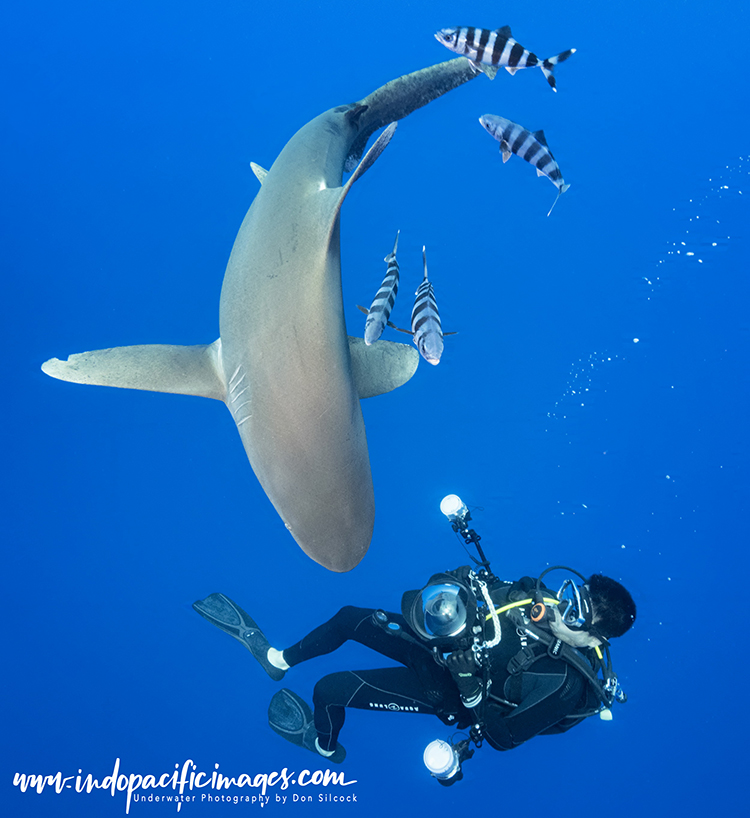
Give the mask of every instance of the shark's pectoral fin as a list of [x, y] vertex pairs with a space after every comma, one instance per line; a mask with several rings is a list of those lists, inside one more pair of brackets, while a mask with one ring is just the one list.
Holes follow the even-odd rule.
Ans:
[[42, 365], [42, 370], [49, 376], [70, 382], [200, 396], [224, 400], [227, 393], [220, 363], [221, 343], [220, 339], [209, 345], [184, 346], [172, 345], [138, 345], [91, 351], [72, 355], [65, 361], [54, 358], [47, 361]]
[[412, 346], [379, 340], [368, 347], [362, 338], [348, 336], [354, 383], [360, 398], [366, 398], [386, 393], [406, 383], [416, 371], [419, 361], [419, 355]]

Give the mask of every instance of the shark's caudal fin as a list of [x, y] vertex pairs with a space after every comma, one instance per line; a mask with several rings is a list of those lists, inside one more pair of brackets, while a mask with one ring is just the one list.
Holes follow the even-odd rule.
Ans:
[[[478, 72], [484, 73], [490, 80], [494, 80], [498, 71], [498, 66], [487, 65], [483, 63], [478, 63], [472, 62], [471, 64], [474, 69]], [[506, 66], [506, 68], [512, 75], [517, 70]]]
[[350, 177], [342, 187], [322, 189], [317, 195], [321, 198], [322, 206], [330, 222], [331, 230], [336, 222], [343, 202], [355, 182], [362, 177], [367, 170], [371, 167], [389, 143], [397, 127], [397, 121], [389, 124], [369, 149], [352, 173]]
[[191, 346], [165, 345], [144, 345], [120, 347], [86, 352], [72, 355], [65, 361], [54, 358], [46, 361], [41, 368], [47, 375], [62, 380], [78, 383], [200, 396], [224, 400], [227, 393], [219, 360], [221, 353], [221, 343], [219, 339], [214, 344]]
[[370, 148], [353, 172], [351, 176], [344, 186], [344, 197], [355, 181], [362, 177], [366, 171], [370, 168], [388, 145], [397, 127], [397, 122], [394, 121], [387, 126]]
[[367, 398], [386, 393], [402, 385], [410, 379], [417, 369], [419, 358], [417, 351], [409, 345], [380, 340], [370, 345], [366, 345], [363, 338], [348, 336], [354, 383], [360, 398]]

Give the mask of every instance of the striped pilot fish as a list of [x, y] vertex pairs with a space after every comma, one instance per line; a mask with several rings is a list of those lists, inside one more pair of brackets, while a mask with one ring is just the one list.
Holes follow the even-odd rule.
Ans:
[[396, 257], [397, 248], [400, 231], [398, 230], [392, 252], [383, 259], [387, 264], [387, 269], [385, 277], [372, 303], [367, 315], [364, 333], [365, 344], [370, 345], [379, 339], [387, 323], [397, 295], [399, 283], [399, 267]]
[[547, 215], [549, 216], [560, 195], [566, 191], [570, 185], [565, 183], [562, 174], [554, 157], [548, 146], [542, 130], [531, 132], [514, 122], [499, 116], [489, 114], [481, 116], [478, 122], [499, 142], [504, 164], [508, 161], [512, 152], [531, 164], [536, 168], [538, 176], [547, 176], [555, 185], [558, 189], [558, 194]]
[[414, 342], [423, 358], [429, 363], [434, 365], [438, 364], [444, 348], [442, 327], [432, 284], [428, 278], [425, 247], [423, 247], [424, 278], [417, 291], [411, 318], [411, 329]]
[[507, 25], [495, 31], [471, 27], [463, 27], [444, 29], [435, 34], [435, 38], [450, 50], [460, 55], [466, 56], [475, 66], [494, 78], [498, 67], [504, 67], [512, 76], [518, 70], [523, 68], [540, 67], [553, 91], [557, 91], [553, 70], [555, 65], [568, 59], [577, 49], [570, 49], [548, 59], [541, 60], [513, 39], [510, 27]]

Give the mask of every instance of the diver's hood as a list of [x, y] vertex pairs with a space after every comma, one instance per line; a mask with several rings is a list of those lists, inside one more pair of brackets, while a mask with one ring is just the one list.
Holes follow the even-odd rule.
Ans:
[[430, 645], [441, 647], [453, 646], [457, 640], [470, 635], [477, 616], [476, 597], [470, 588], [450, 574], [435, 574], [424, 588], [405, 592], [402, 598], [401, 607], [402, 613], [408, 624], [417, 635]]

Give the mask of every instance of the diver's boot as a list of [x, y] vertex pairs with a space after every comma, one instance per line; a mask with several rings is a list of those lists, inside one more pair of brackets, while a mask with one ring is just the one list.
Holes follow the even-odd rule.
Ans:
[[285, 671], [271, 663], [268, 658], [268, 653], [270, 646], [265, 636], [254, 620], [239, 606], [226, 596], [220, 593], [214, 593], [202, 600], [196, 601], [193, 605], [194, 610], [210, 622], [242, 643], [252, 654], [270, 677], [275, 681], [279, 681], [285, 676]]
[[342, 763], [347, 753], [341, 744], [337, 743], [335, 750], [329, 755], [319, 747], [312, 711], [305, 701], [292, 691], [284, 688], [279, 691], [272, 697], [268, 710], [269, 726], [283, 738], [295, 745], [309, 750], [333, 763]]

